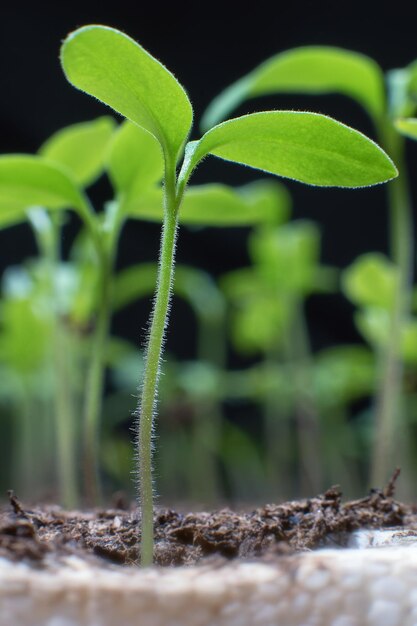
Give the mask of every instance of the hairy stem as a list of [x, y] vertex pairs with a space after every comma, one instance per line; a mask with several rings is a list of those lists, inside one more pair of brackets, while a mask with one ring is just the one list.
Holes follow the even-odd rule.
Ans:
[[390, 213], [391, 255], [397, 267], [398, 277], [396, 296], [391, 315], [389, 341], [382, 356], [381, 370], [377, 395], [375, 436], [371, 472], [372, 485], [383, 486], [396, 464], [403, 460], [404, 447], [398, 439], [404, 427], [401, 397], [402, 391], [403, 365], [400, 352], [401, 331], [410, 312], [411, 289], [413, 277], [413, 238], [412, 210], [407, 179], [404, 154], [404, 140], [390, 127], [385, 134], [385, 147], [400, 169], [400, 176], [388, 184]]
[[140, 403], [138, 410], [138, 451], [140, 491], [141, 521], [141, 541], [140, 545], [141, 555], [141, 566], [147, 566], [153, 563], [153, 491], [152, 468], [152, 440], [153, 422], [156, 400], [161, 357], [163, 348], [168, 317], [174, 271], [175, 249], [177, 226], [177, 211], [179, 204], [175, 191], [175, 176], [167, 170], [168, 174], [165, 181], [165, 196], [164, 217], [157, 283], [146, 353], [145, 370]]

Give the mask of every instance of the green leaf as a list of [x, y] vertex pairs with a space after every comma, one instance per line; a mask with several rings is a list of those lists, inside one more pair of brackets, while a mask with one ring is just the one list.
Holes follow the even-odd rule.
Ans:
[[394, 303], [397, 285], [397, 271], [395, 265], [383, 255], [378, 253], [370, 253], [361, 256], [348, 268], [342, 273], [342, 288], [346, 296], [354, 303], [363, 307], [379, 307], [388, 310], [390, 310]]
[[395, 120], [394, 124], [396, 129], [403, 135], [409, 138], [413, 139], [417, 139], [417, 118], [402, 118]]
[[184, 89], [167, 69], [132, 39], [119, 31], [108, 27], [97, 25], [91, 25], [80, 28], [69, 35], [64, 42], [61, 51], [61, 60], [64, 71], [69, 81], [77, 88], [95, 97], [149, 132], [160, 142], [166, 155], [175, 163], [189, 133], [192, 122], [192, 108]]
[[126, 121], [115, 134], [109, 150], [107, 169], [113, 186], [119, 195], [124, 195], [124, 206], [128, 207], [132, 198], [139, 197], [150, 187], [162, 179], [164, 170], [163, 157], [159, 144], [150, 134], [131, 122]]
[[373, 60], [361, 54], [351, 51], [333, 47], [310, 46], [298, 48], [281, 53], [269, 59], [256, 68], [252, 72], [229, 87], [212, 102], [203, 117], [202, 127], [205, 131], [228, 117], [230, 113], [246, 99], [264, 95], [287, 92], [312, 94], [339, 93], [349, 96], [357, 100], [376, 121], [384, 114], [385, 106], [384, 81], [381, 69]]
[[244, 353], [250, 354], [258, 351], [267, 352], [271, 345], [277, 346], [288, 333], [293, 311], [288, 300], [283, 299], [271, 298], [269, 294], [258, 293], [255, 298], [249, 298], [235, 312], [232, 330], [232, 338], [237, 349]]
[[256, 265], [258, 274], [258, 285], [261, 278], [265, 286], [270, 289], [272, 293], [291, 294], [299, 296], [304, 296], [314, 291], [320, 252], [320, 233], [318, 228], [313, 222], [305, 221], [295, 221], [274, 229], [268, 228], [256, 231], [250, 238], [250, 249], [251, 257]]
[[381, 148], [361, 133], [324, 115], [312, 113], [281, 111], [269, 111], [244, 116], [224, 122], [208, 131], [194, 147], [189, 159], [188, 170], [192, 169], [204, 156], [210, 153], [221, 158], [312, 185], [344, 187], [363, 187], [387, 181], [397, 176], [398, 172], [390, 159]]
[[373, 307], [369, 306], [357, 311], [354, 317], [356, 325], [359, 331], [368, 343], [375, 348], [381, 348], [386, 346], [389, 338], [391, 323], [391, 316], [389, 311], [380, 307]]
[[[230, 226], [243, 226], [263, 222], [280, 222], [288, 218], [290, 203], [290, 197], [284, 186], [268, 181], [258, 181], [236, 189], [220, 184], [209, 184], [189, 187], [184, 197], [180, 211], [179, 219], [182, 224], [189, 225], [217, 226], [221, 227]], [[153, 221], [162, 221], [163, 213], [163, 193], [161, 189], [156, 189], [131, 201], [128, 211], [129, 216], [135, 219], [141, 219]]]
[[0, 310], [2, 326], [0, 337], [0, 359], [5, 361], [10, 369], [14, 369], [24, 376], [35, 372], [44, 366], [48, 357], [51, 338], [51, 309], [46, 301], [42, 285], [39, 281], [35, 281], [25, 267], [9, 267], [4, 274], [2, 280], [2, 290], [3, 296]]
[[0, 157], [0, 228], [26, 220], [26, 209], [35, 206], [41, 206], [47, 209], [55, 209], [72, 208], [77, 209], [83, 217], [87, 211], [84, 198], [79, 190], [63, 169], [39, 156], [23, 155], [6, 155]]
[[109, 117], [102, 117], [95, 120], [72, 125], [57, 132], [43, 144], [39, 151], [41, 155], [66, 167], [74, 180], [80, 186], [85, 187], [93, 183], [102, 173], [109, 143], [115, 127], [115, 121]]

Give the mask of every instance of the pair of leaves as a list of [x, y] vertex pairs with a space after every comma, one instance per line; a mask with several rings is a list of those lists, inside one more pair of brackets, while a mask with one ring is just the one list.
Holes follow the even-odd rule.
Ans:
[[[278, 175], [317, 185], [351, 187], [371, 185], [391, 179], [397, 175], [395, 166], [381, 149], [361, 134], [325, 116], [303, 113], [273, 111], [246, 116], [220, 124], [204, 135], [200, 141], [188, 144], [183, 174], [185, 182], [197, 163], [208, 154], [240, 163]], [[70, 82], [78, 88], [94, 96], [146, 130], [158, 140], [164, 153], [166, 163], [172, 171], [181, 154], [190, 130], [192, 118], [191, 105], [185, 92], [170, 72], [129, 37], [111, 28], [94, 25], [84, 27], [71, 34], [63, 44], [61, 57], [63, 68]]]

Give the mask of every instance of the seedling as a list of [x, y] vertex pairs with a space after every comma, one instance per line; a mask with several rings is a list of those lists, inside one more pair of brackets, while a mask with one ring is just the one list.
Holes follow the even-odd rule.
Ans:
[[[304, 221], [296, 221], [276, 226], [263, 226], [251, 235], [249, 250], [253, 263], [252, 267], [236, 270], [223, 278], [223, 286], [236, 305], [232, 331], [237, 345], [243, 351], [260, 352], [264, 357], [264, 370], [280, 368], [286, 393], [280, 394], [279, 386], [275, 382], [264, 396], [263, 406], [268, 475], [271, 485], [277, 484], [277, 470], [284, 461], [290, 448], [291, 432], [295, 431], [301, 493], [318, 493], [323, 487], [322, 465], [320, 455], [321, 429], [315, 404], [312, 376], [312, 358], [304, 310], [305, 299], [314, 292], [329, 290], [337, 283], [332, 269], [319, 266], [320, 235], [315, 223]], [[294, 419], [295, 427], [290, 429], [290, 418]]]
[[308, 46], [277, 54], [263, 63], [219, 95], [208, 108], [203, 118], [203, 127], [207, 129], [229, 115], [232, 110], [250, 98], [266, 95], [292, 92], [310, 94], [340, 93], [356, 100], [367, 112], [373, 121], [379, 141], [399, 166], [402, 175], [388, 189], [390, 216], [390, 240], [391, 254], [399, 273], [393, 307], [390, 314], [389, 340], [381, 353], [376, 395], [375, 443], [372, 456], [371, 482], [375, 485], [385, 484], [393, 467], [402, 456], [395, 453], [401, 449], [397, 444], [398, 422], [402, 421], [401, 396], [403, 373], [403, 363], [398, 347], [401, 342], [402, 329], [410, 312], [414, 261], [412, 234], [412, 210], [405, 164], [405, 149], [403, 135], [413, 139], [417, 139], [417, 120], [409, 117], [416, 112], [417, 74], [417, 61], [405, 69], [389, 72], [387, 76], [387, 96], [382, 70], [372, 59], [354, 52], [332, 47]]
[[[367, 253], [357, 258], [352, 265], [343, 272], [342, 279], [342, 287], [345, 294], [357, 308], [354, 318], [358, 330], [371, 347], [377, 356], [385, 353], [390, 345], [391, 322], [396, 303], [396, 295], [398, 291], [399, 275], [399, 268], [384, 255], [379, 253]], [[404, 365], [405, 373], [401, 388], [404, 397], [403, 401], [404, 409], [409, 393], [407, 378], [417, 362], [417, 318], [409, 313], [402, 322], [396, 346], [396, 353]], [[396, 438], [402, 454], [403, 476], [406, 482], [404, 493], [412, 493], [412, 477], [409, 466], [412, 459], [410, 452], [410, 439], [407, 435], [406, 424], [400, 421], [396, 426]], [[412, 419], [413, 412], [409, 412], [408, 417]]]
[[196, 166], [209, 154], [303, 182], [323, 186], [360, 187], [387, 181], [397, 176], [397, 171], [391, 160], [377, 145], [360, 133], [326, 116], [310, 113], [282, 111], [267, 111], [229, 120], [211, 129], [200, 140], [187, 143], [193, 116], [191, 104], [184, 90], [170, 72], [131, 38], [112, 28], [94, 25], [81, 28], [69, 35], [62, 47], [61, 60], [66, 77], [75, 87], [94, 96], [148, 132], [159, 143], [164, 163], [163, 187], [164, 193], [164, 213], [157, 286], [147, 345], [145, 372], [138, 411], [138, 447], [141, 514], [141, 565], [149, 565], [153, 559], [152, 437], [161, 354], [164, 342], [173, 280], [175, 250], [180, 209], [189, 179]]

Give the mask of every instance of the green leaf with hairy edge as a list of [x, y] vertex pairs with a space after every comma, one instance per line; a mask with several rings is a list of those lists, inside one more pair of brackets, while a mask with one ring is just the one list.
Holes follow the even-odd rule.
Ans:
[[87, 210], [84, 198], [79, 190], [65, 171], [55, 164], [48, 161], [39, 156], [25, 155], [6, 155], [0, 157], [0, 228], [21, 222], [26, 219], [26, 210], [33, 206], [41, 206], [47, 209], [55, 209], [72, 208], [78, 210], [83, 217]]
[[119, 31], [109, 27], [97, 25], [91, 25], [80, 28], [69, 35], [64, 42], [61, 51], [61, 62], [67, 78], [75, 87], [95, 97], [149, 132], [159, 141], [167, 155], [175, 164], [191, 128], [193, 114], [190, 102], [183, 88], [167, 69], [131, 38]]
[[277, 175], [313, 185], [343, 187], [364, 187], [387, 181], [397, 176], [398, 172], [391, 160], [380, 147], [361, 133], [327, 116], [308, 112], [268, 111], [247, 115], [226, 121], [210, 130], [188, 150], [186, 167], [188, 173], [206, 154], [212, 154], [223, 159], [239, 163]]
[[380, 307], [384, 309], [390, 310], [393, 305], [395, 298], [397, 286], [397, 271], [395, 266], [388, 258], [381, 254], [377, 253], [370, 253], [361, 256], [348, 268], [342, 273], [342, 288], [346, 296], [354, 303], [360, 306], [367, 307]]
[[69, 126], [52, 135], [39, 149], [39, 154], [66, 167], [78, 185], [85, 187], [93, 183], [102, 173], [109, 143], [115, 128], [115, 122], [111, 117], [105, 116], [90, 122], [83, 122]]
[[231, 111], [247, 99], [259, 96], [287, 92], [312, 94], [339, 93], [355, 98], [377, 122], [385, 112], [385, 94], [383, 73], [378, 65], [370, 58], [355, 52], [334, 47], [308, 46], [286, 51], [276, 55], [264, 62], [247, 75], [226, 89], [210, 104], [202, 119], [202, 127], [205, 131], [228, 117]]
[[396, 129], [403, 135], [409, 138], [416, 140], [417, 138], [417, 118], [401, 118], [396, 120], [395, 120], [394, 124]]
[[[277, 184], [272, 181], [258, 181], [238, 188], [233, 188], [220, 184], [208, 184], [188, 187], [182, 203], [179, 216], [180, 224], [189, 225], [216, 226], [220, 227], [233, 226], [243, 226], [263, 222], [281, 222], [287, 219], [290, 208], [290, 197], [284, 186]], [[163, 214], [162, 189], [156, 189], [131, 201], [127, 211], [130, 218], [153, 221], [162, 221]]]
[[159, 144], [150, 134], [131, 122], [125, 121], [115, 134], [110, 146], [108, 156], [107, 169], [113, 186], [118, 194], [123, 196], [124, 207], [128, 207], [131, 199], [142, 195], [148, 187], [158, 182], [162, 179], [164, 171], [163, 155]]

